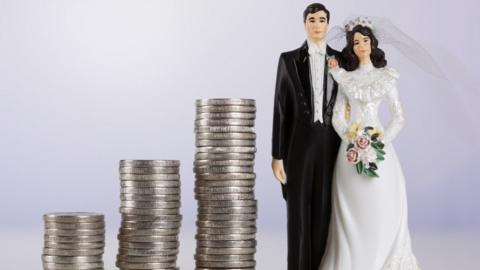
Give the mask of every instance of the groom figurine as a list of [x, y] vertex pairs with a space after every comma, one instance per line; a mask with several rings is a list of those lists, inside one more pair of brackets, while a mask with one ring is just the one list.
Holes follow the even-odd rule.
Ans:
[[325, 39], [328, 28], [330, 16], [329, 12], [323, 4], [315, 3], [308, 6], [303, 14], [304, 25], [308, 38], [299, 49], [282, 53], [279, 60], [274, 103], [272, 146], [272, 168], [275, 176], [282, 184], [282, 193], [287, 202], [288, 252], [288, 270], [318, 270], [326, 246], [331, 210], [331, 183], [335, 161], [341, 140], [334, 130], [331, 122], [338, 85], [328, 73], [328, 59], [334, 57], [340, 61], [341, 54], [328, 46]]

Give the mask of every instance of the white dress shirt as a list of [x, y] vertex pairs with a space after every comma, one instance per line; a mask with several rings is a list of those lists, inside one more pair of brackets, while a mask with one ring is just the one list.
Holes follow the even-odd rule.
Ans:
[[313, 91], [314, 107], [314, 122], [319, 121], [323, 124], [323, 106], [324, 84], [325, 57], [327, 43], [323, 41], [319, 43], [315, 43], [315, 42], [307, 38], [309, 56], [311, 80], [312, 84]]

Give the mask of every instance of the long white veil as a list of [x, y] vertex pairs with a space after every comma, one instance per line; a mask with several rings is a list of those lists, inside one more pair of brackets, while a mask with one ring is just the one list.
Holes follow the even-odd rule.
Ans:
[[401, 54], [414, 63], [423, 70], [439, 78], [446, 78], [442, 70], [433, 58], [423, 46], [405, 33], [396, 26], [389, 20], [386, 18], [367, 16], [355, 15], [349, 17], [344, 23], [345, 27], [335, 26], [331, 28], [327, 35], [327, 40], [329, 44], [335, 48], [344, 48], [346, 44], [346, 40], [347, 26], [353, 21], [358, 20], [358, 18], [367, 18], [371, 24], [367, 25], [371, 28], [376, 38], [378, 39], [380, 46], [386, 45], [390, 45], [397, 49]]

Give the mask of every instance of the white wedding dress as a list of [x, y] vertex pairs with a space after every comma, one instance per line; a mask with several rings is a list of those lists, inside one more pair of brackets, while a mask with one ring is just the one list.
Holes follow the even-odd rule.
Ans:
[[[329, 71], [340, 85], [333, 117], [333, 126], [342, 139], [335, 167], [332, 191], [332, 214], [326, 251], [319, 270], [418, 270], [419, 266], [415, 257], [412, 252], [408, 224], [407, 201], [404, 176], [396, 154], [391, 142], [405, 124], [401, 105], [395, 84], [399, 74], [391, 68], [376, 68], [371, 64], [364, 64], [351, 73], [339, 68]], [[349, 126], [345, 119], [345, 105], [347, 101], [356, 112], [352, 118], [353, 122], [358, 122], [365, 126], [371, 126], [379, 128], [384, 131], [385, 153], [385, 160], [378, 163], [378, 178], [371, 178], [357, 173], [355, 166], [346, 161], [346, 150], [348, 143], [345, 134]], [[389, 100], [392, 119], [386, 130], [383, 128], [378, 117], [378, 109], [383, 99]]]

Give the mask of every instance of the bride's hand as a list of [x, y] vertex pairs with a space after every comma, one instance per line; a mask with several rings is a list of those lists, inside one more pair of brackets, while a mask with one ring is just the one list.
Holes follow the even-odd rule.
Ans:
[[329, 59], [328, 62], [328, 67], [333, 69], [338, 68], [338, 61], [336, 59], [332, 58], [333, 59]]

